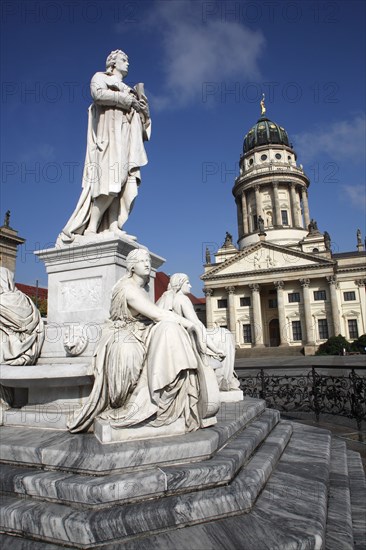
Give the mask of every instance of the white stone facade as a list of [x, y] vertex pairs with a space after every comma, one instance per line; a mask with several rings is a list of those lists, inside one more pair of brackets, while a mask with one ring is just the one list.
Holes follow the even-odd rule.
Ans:
[[296, 154], [288, 143], [287, 133], [266, 118], [262, 117], [247, 135], [259, 133], [260, 126], [265, 128], [270, 142], [270, 131], [278, 132], [275, 143], [263, 143], [263, 136], [260, 143], [244, 141], [244, 153], [240, 160], [240, 174], [236, 179], [233, 191], [237, 207], [238, 235], [238, 248], [226, 241], [216, 254], [214, 264], [206, 264], [203, 279], [205, 285], [207, 326], [225, 326], [235, 335], [236, 345], [243, 348], [289, 346], [301, 346], [306, 353], [311, 353], [330, 336], [341, 334], [351, 341], [366, 332], [366, 301], [365, 296], [366, 272], [365, 253], [362, 246], [355, 252], [332, 254], [329, 235], [321, 233], [310, 216], [307, 191], [310, 183], [302, 167], [296, 165]]

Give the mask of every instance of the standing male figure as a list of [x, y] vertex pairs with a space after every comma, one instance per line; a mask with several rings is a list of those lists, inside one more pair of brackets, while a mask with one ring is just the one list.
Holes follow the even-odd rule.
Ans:
[[127, 54], [120, 50], [111, 51], [106, 61], [106, 72], [96, 72], [91, 81], [91, 94], [94, 102], [89, 108], [87, 146], [82, 185], [83, 190], [75, 210], [61, 233], [61, 240], [67, 242], [73, 241], [75, 234], [88, 235], [108, 230], [118, 235], [135, 240], [136, 239], [120, 229], [127, 220], [138, 192], [140, 181], [140, 167], [148, 163], [143, 141], [150, 138], [151, 124], [147, 100], [141, 83], [131, 88], [122, 81], [127, 74], [129, 65]]

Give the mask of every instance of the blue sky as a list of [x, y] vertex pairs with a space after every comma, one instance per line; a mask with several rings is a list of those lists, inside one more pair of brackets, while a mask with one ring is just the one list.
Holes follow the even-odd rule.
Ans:
[[143, 81], [151, 103], [153, 129], [151, 141], [146, 146], [150, 164], [142, 169], [142, 183], [136, 205], [125, 228], [153, 251], [167, 259], [163, 269], [168, 273], [185, 271], [190, 275], [194, 294], [202, 295], [201, 275], [205, 246], [216, 249], [222, 244], [227, 230], [237, 239], [236, 209], [231, 190], [236, 176], [244, 135], [259, 117], [259, 100], [262, 92], [266, 92], [268, 117], [285, 127], [311, 182], [309, 193], [311, 214], [321, 230], [330, 232], [334, 251], [355, 250], [357, 227], [365, 234], [365, 30], [365, 3], [361, 1], [219, 1], [183, 0], [141, 1], [53, 0], [20, 2], [3, 0], [2, 9], [1, 186], [1, 218], [7, 209], [11, 209], [11, 224], [27, 241], [18, 254], [16, 281], [47, 286], [47, 277], [42, 263], [32, 255], [32, 250], [51, 247], [75, 206], [81, 190], [81, 175], [85, 152], [90, 79], [95, 72], [104, 69], [105, 59], [112, 49], [122, 49], [129, 55], [130, 71], [125, 81], [131, 85]]

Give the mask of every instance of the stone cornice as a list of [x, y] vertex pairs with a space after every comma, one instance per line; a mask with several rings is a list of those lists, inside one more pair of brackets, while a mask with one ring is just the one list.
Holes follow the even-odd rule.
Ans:
[[[270, 234], [270, 232], [275, 231], [281, 230], [282, 231], [290, 231], [297, 230], [302, 231], [307, 234], [306, 235], [307, 237], [308, 231], [308, 230], [301, 226], [288, 226], [278, 225], [274, 225], [266, 229], [266, 234]], [[257, 229], [253, 231], [250, 231], [241, 237], [242, 238], [237, 240], [239, 242], [243, 239], [255, 234], [258, 235], [258, 229]]]
[[360, 266], [348, 267], [342, 267], [338, 268], [337, 266], [337, 274], [347, 273], [358, 272], [366, 274], [366, 270], [363, 266], [359, 265]]
[[[274, 244], [261, 241], [239, 252], [234, 256], [221, 263], [218, 264], [201, 276], [202, 280], [210, 279], [223, 269], [230, 266], [239, 261], [246, 256], [262, 248], [276, 251], [282, 254], [287, 254], [290, 256], [295, 256], [312, 261], [316, 260], [316, 263], [312, 266], [299, 266], [299, 268], [295, 268], [294, 266], [277, 268], [273, 267], [267, 269], [252, 271], [256, 273], [265, 273], [274, 272], [274, 273], [291, 270], [321, 268], [329, 266], [332, 267], [336, 265], [336, 261], [318, 257], [312, 254], [305, 253], [300, 251], [287, 249]], [[252, 272], [244, 272], [248, 274]], [[223, 275], [228, 277], [228, 274]]]
[[295, 155], [296, 157], [296, 153], [295, 150], [291, 147], [284, 144], [272, 143], [268, 144], [266, 144], [258, 145], [252, 149], [243, 154], [241, 154], [241, 158], [248, 158], [252, 156], [255, 152], [262, 152], [267, 150], [270, 149], [281, 151], [286, 151]]
[[247, 190], [251, 188], [255, 185], [273, 185], [274, 182], [286, 185], [293, 183], [307, 189], [309, 185], [309, 180], [305, 174], [295, 172], [288, 170], [290, 171], [273, 171], [265, 173], [255, 173], [247, 176], [243, 174], [237, 178], [232, 191], [234, 195], [238, 194], [241, 190]]
[[[70, 263], [74, 266], [78, 264], [88, 266], [97, 264], [102, 265], [106, 265], [123, 261], [130, 251], [139, 248], [146, 248], [136, 242], [122, 240], [117, 237], [111, 238], [97, 238], [93, 240], [84, 239], [77, 243], [68, 245], [56, 245], [53, 249], [38, 250], [34, 252], [45, 264], [48, 272], [64, 271], [69, 269]], [[165, 259], [149, 251], [150, 253], [152, 268], [156, 270], [164, 263]]]
[[19, 237], [15, 234], [14, 235], [2, 233], [0, 234], [1, 244], [10, 245], [14, 246], [15, 243], [17, 246], [26, 242], [26, 239]]
[[[237, 278], [245, 279], [246, 278], [254, 278], [257, 280], [262, 276], [272, 275], [271, 274], [278, 276], [278, 274], [281, 274], [281, 277], [287, 280], [286, 277], [290, 272], [297, 272], [296, 277], [299, 277], [298, 272], [307, 272], [310, 270], [314, 271], [323, 269], [328, 266], [313, 264], [315, 265], [294, 267], [295, 266], [288, 267], [265, 269], [248, 271], [244, 272], [229, 273], [223, 274], [212, 274], [209, 278], [205, 275], [200, 277], [206, 282], [213, 280], [221, 280]], [[270, 282], [274, 281], [262, 281], [261, 279], [260, 283]], [[322, 277], [327, 275], [326, 273], [322, 273]]]

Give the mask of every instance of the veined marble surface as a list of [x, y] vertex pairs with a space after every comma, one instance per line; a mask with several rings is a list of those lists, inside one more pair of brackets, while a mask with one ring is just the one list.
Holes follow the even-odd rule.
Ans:
[[346, 445], [344, 441], [333, 438], [331, 446], [330, 481], [328, 505], [328, 512], [326, 534], [326, 550], [353, 550], [354, 546], [353, 541], [352, 516], [350, 494]]
[[61, 546], [49, 543], [45, 543], [38, 541], [16, 537], [10, 535], [0, 534], [0, 548], [3, 550], [60, 550], [60, 547]]
[[366, 548], [366, 485], [365, 476], [360, 455], [358, 453], [351, 451], [347, 451], [348, 464], [348, 468], [350, 475], [351, 503], [353, 531], [355, 547], [360, 550]]
[[25, 532], [51, 542], [60, 541], [86, 548], [106, 542], [138, 535], [143, 533], [171, 529], [177, 526], [212, 520], [229, 515], [241, 513], [250, 509], [271, 474], [288, 442], [292, 432], [291, 424], [280, 422], [266, 439], [254, 456], [229, 485], [216, 487], [205, 490], [169, 496], [163, 499], [146, 500], [140, 503], [135, 503], [89, 511], [76, 509], [60, 504], [39, 502], [34, 499], [24, 500], [9, 496], [4, 496], [1, 512], [1, 525], [16, 532]]
[[[279, 462], [251, 512], [219, 520], [129, 541], [127, 550], [188, 550], [192, 549], [209, 550], [321, 550], [324, 540], [327, 504], [327, 493], [330, 452], [330, 435], [328, 431], [293, 423], [294, 432], [291, 439]], [[117, 543], [105, 546], [103, 550], [118, 550], [121, 546]]]
[[246, 399], [242, 402], [223, 405], [219, 412], [217, 425], [181, 436], [162, 438], [105, 445], [99, 443], [93, 434], [73, 434], [43, 429], [0, 427], [1, 446], [0, 458], [3, 462], [34, 465], [72, 472], [87, 473], [103, 475], [115, 471], [144, 468], [148, 465], [196, 461], [211, 457], [220, 448], [239, 430], [264, 411], [265, 405], [263, 400]]
[[231, 440], [209, 460], [174, 466], [164, 466], [148, 468], [141, 471], [116, 474], [105, 476], [89, 476], [60, 472], [37, 470], [11, 465], [3, 465], [0, 474], [0, 478], [2, 491], [35, 497], [63, 503], [78, 503], [90, 507], [133, 501], [177, 493], [223, 485], [229, 483], [250, 458], [253, 453], [279, 421], [279, 412], [272, 410], [267, 410], [258, 418]]
[[[101, 550], [119, 550], [124, 547], [133, 550], [227, 550], [238, 548], [242, 550], [318, 550], [331, 546], [325, 542], [325, 532], [331, 530], [333, 520], [341, 517], [337, 497], [327, 510], [327, 500], [332, 501], [332, 493], [341, 497], [342, 492], [332, 491], [337, 484], [337, 478], [343, 480], [346, 472], [343, 453], [338, 441], [331, 445], [330, 432], [294, 423], [292, 437], [262, 490], [257, 479], [269, 476], [269, 457], [275, 458], [274, 447], [267, 450], [263, 444], [236, 477], [235, 481], [246, 471], [246, 479], [241, 477], [240, 497], [243, 505], [243, 486], [248, 498], [256, 499], [251, 490], [251, 479], [257, 483], [259, 495], [252, 510], [244, 513], [245, 507], [239, 507], [233, 517], [228, 513], [220, 520], [218, 515], [214, 520], [177, 529], [177, 522], [171, 527], [170, 520], [173, 513], [178, 514], [179, 521], [187, 522], [187, 515], [199, 514], [207, 507], [211, 515], [217, 512], [217, 505], [226, 507], [229, 502], [238, 503], [232, 493], [233, 483], [226, 487], [218, 487], [217, 491], [228, 490], [227, 497], [210, 499], [210, 491], [193, 491], [194, 498], [189, 501], [189, 495], [176, 495], [166, 499], [166, 508], [161, 504], [165, 499], [151, 500], [140, 517], [135, 513], [138, 503], [101, 510], [91, 515], [87, 510], [74, 510], [65, 506], [11, 497], [4, 502], [4, 516], [29, 535], [31, 528], [37, 526], [54, 539], [63, 531], [68, 536], [79, 537], [76, 543], [67, 543], [74, 548], [97, 548]], [[365, 480], [359, 455], [348, 451], [348, 472], [350, 480], [355, 548], [365, 548]], [[0, 544], [5, 540], [4, 550], [53, 550], [58, 547], [50, 542], [24, 540], [0, 535]], [[163, 532], [152, 534], [142, 533], [133, 535], [133, 526], [138, 527], [148, 528], [152, 525]], [[91, 541], [97, 532], [100, 538], [114, 536], [114, 542], [101, 544], [97, 542], [84, 544], [89, 535]], [[239, 438], [262, 418], [258, 418], [240, 434], [225, 446], [222, 451], [239, 442]], [[118, 538], [124, 528], [131, 534], [127, 539]], [[180, 479], [173, 475], [171, 483], [178, 479], [178, 484], [170, 486], [179, 490]], [[269, 436], [279, 438], [274, 433], [284, 424], [279, 424]], [[171, 472], [177, 467], [164, 467], [164, 473]], [[87, 522], [93, 515], [94, 523]], [[202, 505], [199, 497], [204, 494]], [[121, 510], [127, 511], [126, 519]], [[262, 463], [259, 455], [263, 450]], [[159, 521], [154, 522], [155, 513]]]

